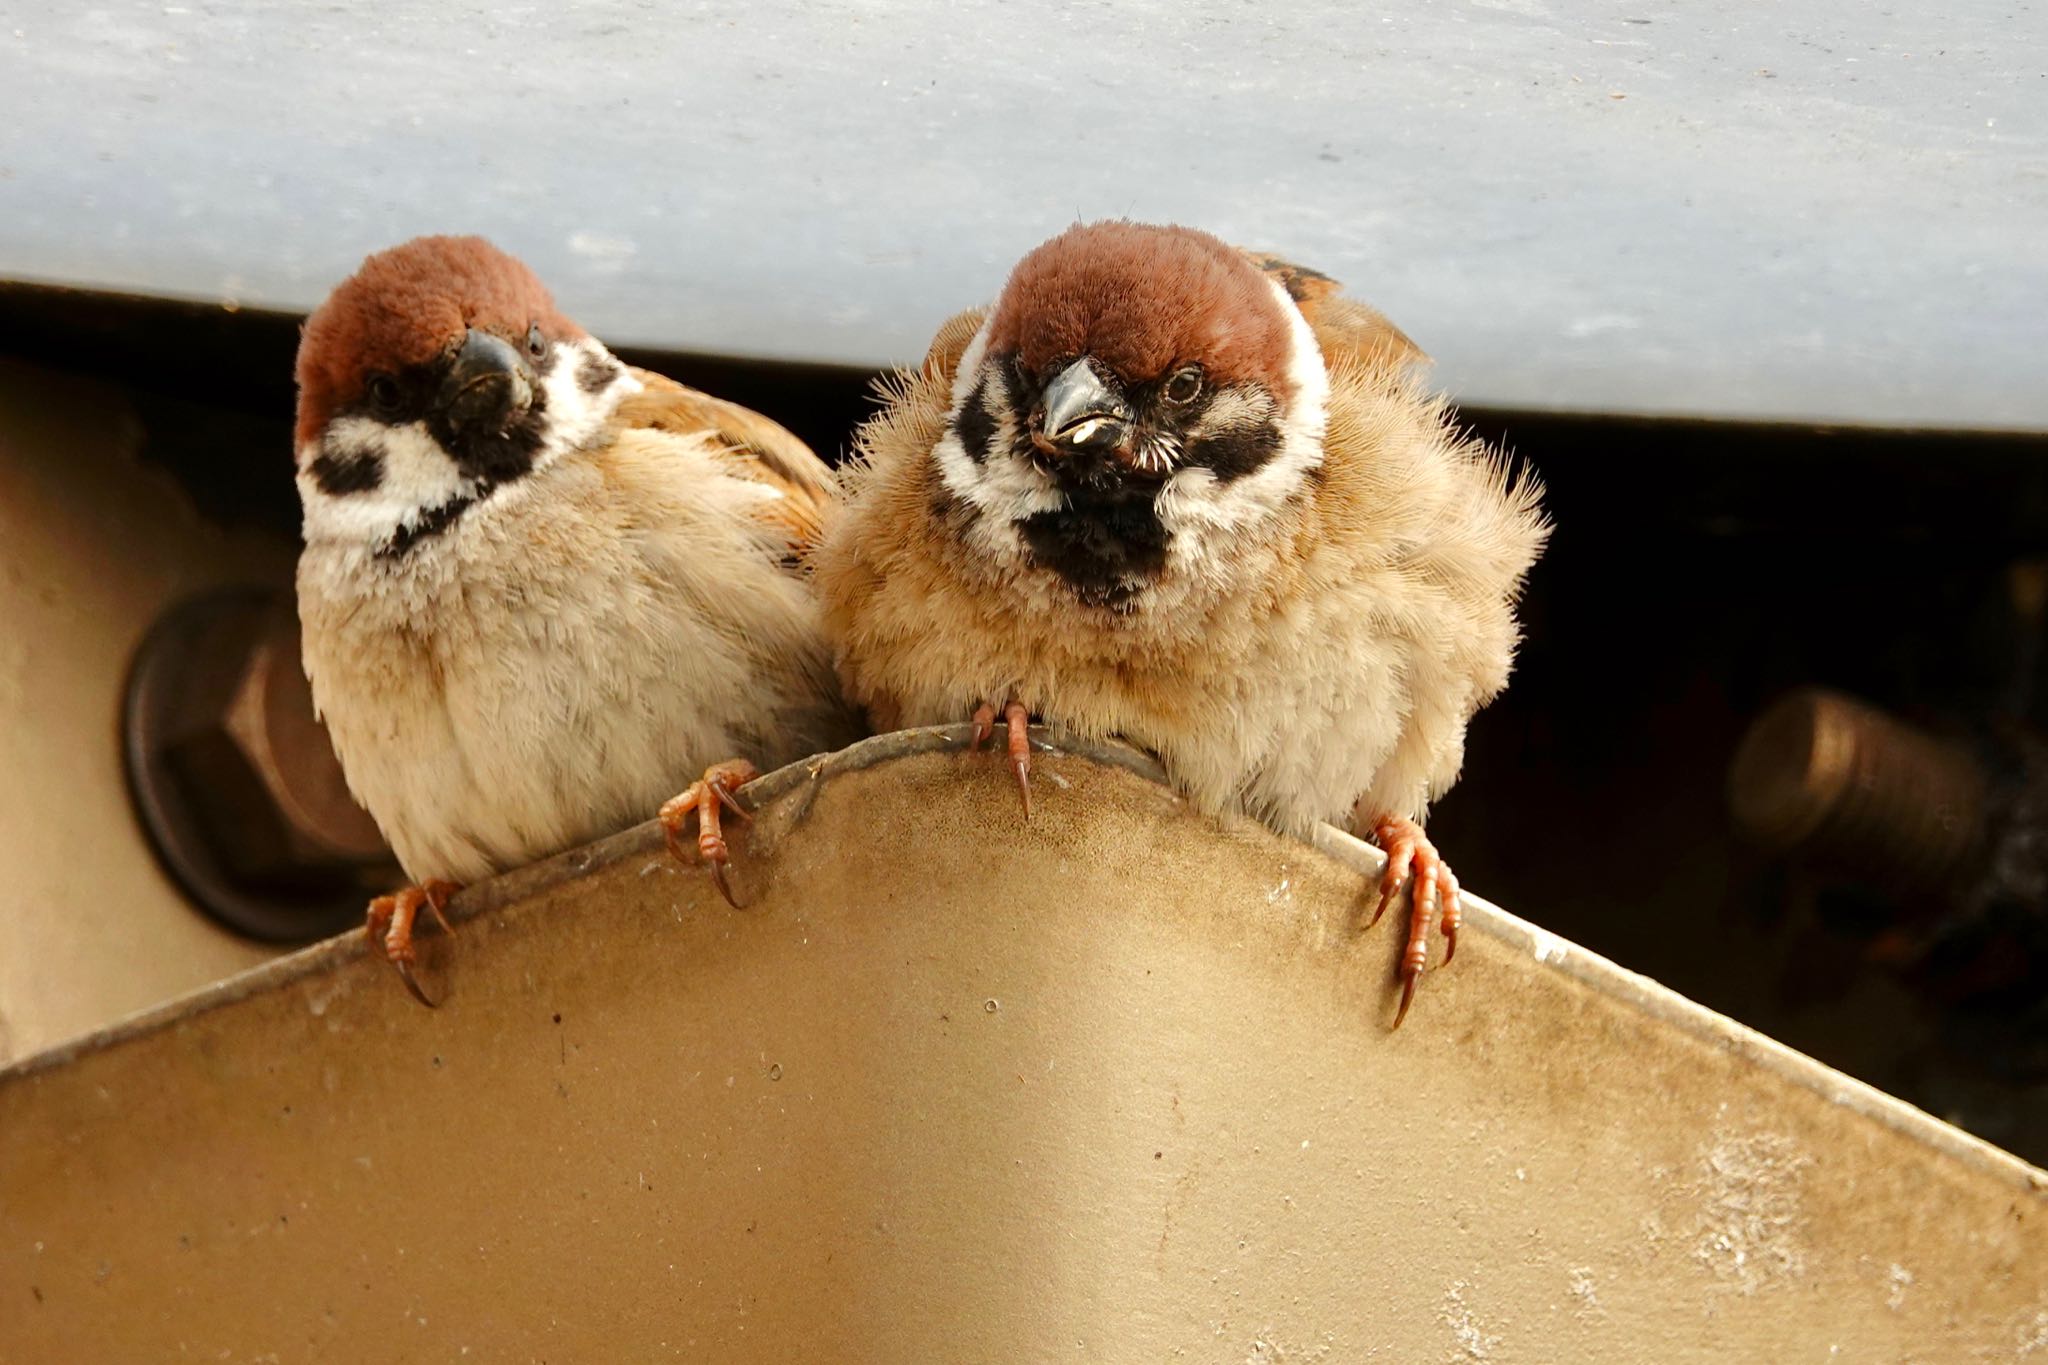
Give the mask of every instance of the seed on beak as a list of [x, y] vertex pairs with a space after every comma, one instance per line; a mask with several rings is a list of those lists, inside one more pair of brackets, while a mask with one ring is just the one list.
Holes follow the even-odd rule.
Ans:
[[1043, 395], [1039, 430], [1055, 451], [1072, 452], [1096, 446], [1111, 447], [1121, 445], [1129, 435], [1134, 415], [1123, 395], [1100, 377], [1086, 358], [1073, 362], [1047, 385]]

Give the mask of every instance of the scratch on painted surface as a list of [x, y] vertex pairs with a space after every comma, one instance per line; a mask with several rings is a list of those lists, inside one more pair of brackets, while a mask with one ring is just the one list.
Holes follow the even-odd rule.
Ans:
[[1693, 1257], [1701, 1265], [1746, 1295], [1802, 1274], [1805, 1269], [1803, 1187], [1805, 1172], [1813, 1163], [1791, 1138], [1772, 1133], [1724, 1134], [1716, 1135], [1699, 1149], [1697, 1171], [1689, 1190], [1695, 1206]]
[[1500, 1343], [1500, 1337], [1484, 1330], [1464, 1296], [1471, 1286], [1469, 1281], [1461, 1279], [1452, 1283], [1446, 1290], [1438, 1316], [1450, 1329], [1456, 1346], [1455, 1359], [1484, 1361], [1490, 1359], [1492, 1352]]

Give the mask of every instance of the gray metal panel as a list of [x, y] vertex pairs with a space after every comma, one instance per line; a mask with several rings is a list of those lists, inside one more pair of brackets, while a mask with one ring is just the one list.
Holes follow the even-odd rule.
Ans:
[[915, 358], [941, 318], [992, 293], [1015, 255], [1079, 215], [1177, 219], [1299, 256], [1383, 307], [1438, 357], [1440, 381], [1471, 402], [1746, 416], [2048, 429], [2048, 27], [2030, 5], [1972, 0], [1887, 14], [1863, 0], [1614, 9], [1542, 0], [1396, 6], [1185, 0], [1074, 8], [883, 3], [742, 6], [185, 4], [0, 5], [0, 273], [290, 307], [310, 305], [366, 251], [421, 230], [482, 230], [531, 259], [579, 320], [610, 339], [718, 352], [876, 364]]

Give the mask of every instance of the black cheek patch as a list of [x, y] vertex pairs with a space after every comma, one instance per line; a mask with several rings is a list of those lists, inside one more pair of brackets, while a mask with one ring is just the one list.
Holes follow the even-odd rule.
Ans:
[[579, 388], [593, 396], [602, 392], [619, 378], [622, 367], [612, 360], [600, 354], [586, 353], [578, 366], [576, 377]]
[[986, 396], [987, 381], [985, 377], [978, 381], [965, 402], [956, 423], [956, 430], [966, 454], [976, 465], [985, 464], [996, 427], [996, 422], [988, 407]]
[[1035, 561], [1069, 584], [1084, 604], [1126, 611], [1137, 593], [1160, 574], [1165, 565], [1169, 535], [1157, 517], [1150, 495], [1113, 499], [1075, 499], [1059, 510], [1031, 515], [1020, 526]]
[[1021, 372], [1020, 363], [1013, 360], [1010, 364], [1002, 366], [999, 372], [1008, 409], [1013, 416], [1012, 453], [1027, 460], [1033, 458], [1036, 448], [1031, 437], [1027, 415], [1036, 403], [1027, 377]]
[[320, 454], [311, 463], [309, 471], [317, 486], [329, 496], [343, 496], [374, 491], [381, 486], [384, 476], [384, 461], [381, 451], [371, 445], [357, 444], [336, 448], [323, 440]]
[[1209, 468], [1221, 483], [1228, 483], [1257, 471], [1279, 454], [1283, 439], [1278, 423], [1262, 421], [1250, 426], [1227, 428], [1196, 439], [1189, 445], [1183, 464]]

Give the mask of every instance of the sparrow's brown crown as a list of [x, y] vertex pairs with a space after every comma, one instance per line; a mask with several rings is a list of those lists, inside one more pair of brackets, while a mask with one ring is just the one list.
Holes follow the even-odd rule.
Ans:
[[304, 446], [342, 409], [362, 400], [372, 373], [400, 371], [432, 363], [462, 345], [469, 328], [491, 333], [518, 347], [535, 325], [549, 340], [574, 340], [587, 334], [557, 310], [548, 291], [525, 264], [477, 236], [424, 236], [372, 255], [311, 315], [303, 329], [297, 361], [299, 399], [295, 445]]
[[1291, 326], [1267, 277], [1242, 253], [1212, 235], [1191, 228], [1109, 221], [1072, 227], [1025, 256], [1011, 275], [990, 326], [989, 345], [992, 354], [1015, 354], [1029, 373], [1041, 376], [1053, 362], [1088, 355], [1110, 368], [1127, 385], [1149, 384], [1177, 365], [1200, 363], [1212, 385], [1259, 384], [1285, 403], [1293, 397], [1288, 372]]

